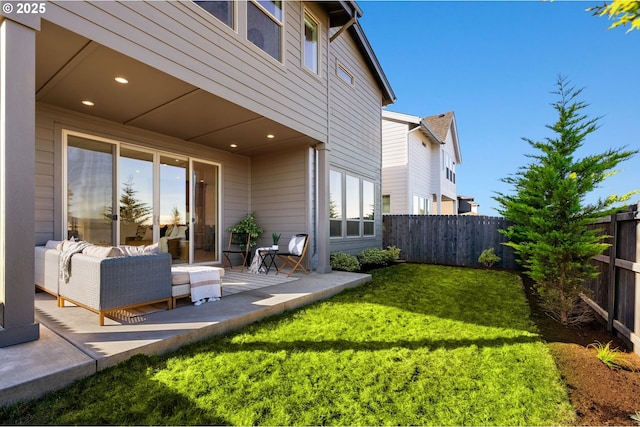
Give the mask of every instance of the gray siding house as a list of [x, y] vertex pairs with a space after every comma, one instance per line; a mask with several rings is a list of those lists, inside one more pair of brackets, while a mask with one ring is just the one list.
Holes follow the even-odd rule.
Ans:
[[[287, 237], [304, 231], [312, 236], [306, 265], [320, 273], [330, 272], [329, 253], [339, 250], [356, 251], [381, 244], [381, 108], [396, 98], [357, 19], [363, 14], [355, 1], [296, 1], [235, 0], [210, 2], [176, 1], [49, 1], [36, 4], [30, 14], [4, 8], [0, 17], [1, 114], [0, 123], [2, 146], [0, 170], [2, 218], [0, 224], [0, 347], [39, 338], [39, 327], [34, 323], [33, 246], [74, 236], [97, 244], [114, 245], [143, 241], [163, 244], [170, 223], [183, 239], [175, 262], [218, 265], [229, 236], [227, 229], [251, 211], [265, 231], [260, 244], [270, 244], [273, 231]], [[138, 204], [143, 210], [123, 209]]]
[[458, 214], [458, 207], [456, 168], [462, 161], [454, 112], [422, 117], [384, 110], [382, 114], [382, 188], [383, 214], [407, 214], [424, 215], [428, 214], [453, 215]]

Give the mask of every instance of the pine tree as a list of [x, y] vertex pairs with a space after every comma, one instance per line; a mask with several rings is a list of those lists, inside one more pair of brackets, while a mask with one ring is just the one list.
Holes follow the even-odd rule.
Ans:
[[610, 215], [619, 209], [619, 204], [628, 200], [635, 192], [622, 195], [613, 195], [590, 204], [585, 202], [586, 195], [598, 187], [601, 182], [617, 172], [616, 168], [619, 163], [632, 157], [638, 152], [621, 149], [610, 149], [606, 152], [576, 159], [576, 151], [583, 146], [585, 138], [597, 129], [599, 118], [590, 118], [582, 112], [589, 105], [578, 100], [583, 90], [572, 88], [564, 77], [558, 77], [556, 94], [560, 99], [552, 105], [558, 114], [558, 121], [553, 125], [546, 125], [555, 135], [540, 142], [522, 138], [538, 152], [528, 157], [533, 160], [530, 164], [519, 169], [517, 173], [502, 180], [514, 187], [514, 193], [507, 195], [500, 193], [494, 198], [501, 204], [500, 213], [514, 224], [502, 231], [508, 238], [508, 245], [514, 249], [527, 274], [535, 281], [535, 287], [541, 297], [546, 308], [564, 325], [570, 323], [569, 315], [581, 293], [586, 291], [584, 284], [586, 279], [597, 275], [596, 268], [589, 262], [593, 257], [602, 253], [608, 245], [604, 243], [605, 236], [597, 230], [589, 230], [588, 226], [598, 219]]
[[133, 224], [142, 224], [149, 218], [152, 209], [136, 197], [137, 192], [134, 188], [134, 181], [132, 176], [129, 176], [127, 180], [123, 185], [123, 190], [120, 199], [120, 221]]

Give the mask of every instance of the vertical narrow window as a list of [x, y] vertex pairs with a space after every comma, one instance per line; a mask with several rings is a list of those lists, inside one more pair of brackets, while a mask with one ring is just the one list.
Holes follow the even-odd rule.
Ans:
[[310, 14], [305, 11], [304, 20], [304, 63], [307, 68], [317, 74], [319, 73], [319, 60], [318, 23]]
[[233, 0], [228, 0], [226, 1], [193, 1], [195, 3], [229, 27], [234, 29], [234, 4]]
[[345, 202], [346, 204], [347, 236], [360, 236], [361, 205], [360, 190], [360, 180], [356, 177], [348, 175], [346, 177], [346, 197]]
[[390, 207], [390, 195], [382, 195], [382, 213], [385, 214], [389, 214], [391, 210]]
[[342, 174], [339, 172], [331, 170], [330, 173], [330, 194], [329, 207], [330, 229], [330, 237], [342, 237], [342, 220], [343, 216], [342, 199]]
[[362, 189], [363, 231], [363, 236], [371, 236], [375, 234], [375, 198], [374, 183], [363, 179], [362, 184]]
[[282, 1], [260, 1], [252, 1], [247, 3], [247, 39], [252, 43], [277, 60], [282, 62], [282, 40], [283, 24]]

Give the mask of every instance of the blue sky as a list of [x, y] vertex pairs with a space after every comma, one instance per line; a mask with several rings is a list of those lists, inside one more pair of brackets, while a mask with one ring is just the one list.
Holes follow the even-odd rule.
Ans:
[[[387, 110], [419, 116], [455, 111], [463, 162], [457, 168], [458, 194], [476, 197], [482, 214], [496, 216], [498, 204], [492, 199], [496, 192], [509, 192], [511, 188], [499, 181], [529, 162], [524, 154], [534, 152], [522, 139], [542, 140], [552, 134], [544, 126], [553, 124], [558, 117], [550, 104], [558, 99], [553, 93], [558, 75], [566, 76], [573, 85], [584, 90], [580, 99], [591, 105], [584, 112], [593, 117], [602, 116], [599, 129], [588, 137], [579, 156], [625, 146], [631, 149], [640, 149], [639, 113], [640, 109], [640, 30], [626, 34], [626, 29], [607, 30], [610, 22], [606, 17], [596, 17], [584, 10], [603, 1], [496, 1], [492, 2], [476, 1], [385, 1], [366, 0], [358, 2], [364, 13], [360, 22], [397, 97], [396, 103], [388, 106]], [[620, 173], [604, 182], [587, 200], [640, 189], [640, 155], [619, 165]], [[631, 200], [640, 201], [639, 194]]]

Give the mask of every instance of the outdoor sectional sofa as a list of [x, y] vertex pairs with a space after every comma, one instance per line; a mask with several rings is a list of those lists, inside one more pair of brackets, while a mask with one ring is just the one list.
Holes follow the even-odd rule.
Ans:
[[170, 310], [172, 301], [171, 255], [167, 253], [150, 253], [141, 248], [134, 250], [116, 247], [86, 246], [82, 251], [71, 255], [67, 279], [62, 272], [61, 259], [72, 243], [64, 242], [48, 242], [46, 247], [35, 247], [35, 283], [37, 287], [57, 297], [59, 306], [64, 307], [64, 301], [68, 301], [99, 314], [99, 325], [104, 326], [104, 314], [111, 311], [165, 301]]

